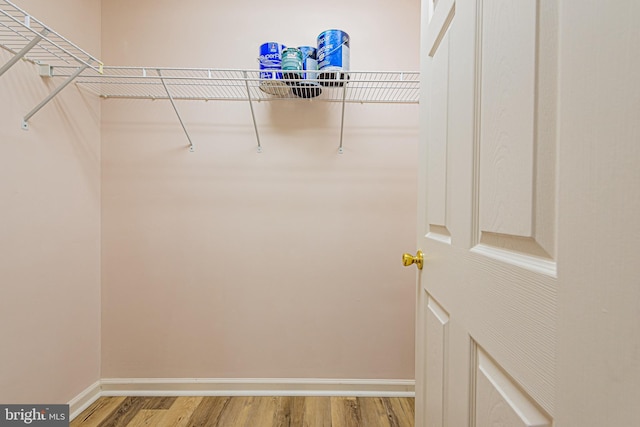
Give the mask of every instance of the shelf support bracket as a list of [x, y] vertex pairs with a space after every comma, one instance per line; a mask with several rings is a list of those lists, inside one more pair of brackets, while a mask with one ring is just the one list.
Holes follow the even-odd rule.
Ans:
[[344, 153], [343, 146], [343, 139], [344, 119], [346, 99], [347, 82], [345, 82], [343, 86], [342, 103], [341, 123], [340, 132], [340, 140], [338, 152], [339, 154], [343, 154]]
[[173, 108], [176, 114], [186, 136], [190, 145], [190, 151], [194, 153], [194, 146], [191, 139], [189, 134], [176, 106], [175, 102], [162, 76], [160, 69], [157, 69], [158, 75]]
[[21, 59], [35, 46], [41, 41], [43, 37], [49, 33], [49, 30], [45, 28], [38, 34], [6, 63], [0, 68], [0, 76], [2, 75], [9, 69], [17, 62]]
[[34, 115], [56, 96], [77, 77], [86, 69], [90, 66], [86, 64], [83, 64], [71, 75], [61, 84], [55, 89], [41, 102], [28, 113], [24, 117], [22, 123], [22, 130], [28, 130], [28, 122], [33, 115]]
[[257, 152], [261, 154], [262, 150], [258, 129], [255, 117], [253, 105], [249, 87], [248, 80], [247, 72], [245, 70], [244, 73], [244, 77], [247, 94], [248, 99], [252, 117], [255, 132], [257, 141]]

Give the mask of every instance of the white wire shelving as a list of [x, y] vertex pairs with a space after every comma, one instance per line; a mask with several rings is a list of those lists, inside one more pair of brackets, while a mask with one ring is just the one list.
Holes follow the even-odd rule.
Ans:
[[0, 0], [0, 47], [13, 54], [10, 60], [0, 67], [0, 77], [17, 62], [23, 59], [43, 67], [39, 70], [42, 75], [50, 75], [51, 66], [72, 67], [72, 71], [62, 83], [24, 117], [22, 127], [28, 130], [28, 120], [34, 115], [79, 75], [87, 69], [101, 74], [103, 65], [101, 61], [86, 52], [37, 19], [7, 0]]
[[22, 58], [38, 66], [40, 75], [44, 77], [64, 79], [42, 102], [23, 117], [22, 128], [28, 129], [28, 120], [73, 81], [79, 87], [105, 99], [134, 99], [169, 100], [189, 142], [190, 150], [195, 148], [175, 101], [199, 100], [206, 101], [243, 101], [249, 104], [259, 152], [262, 148], [254, 111], [254, 102], [267, 102], [297, 99], [313, 102], [334, 102], [342, 104], [339, 153], [343, 153], [344, 112], [346, 104], [354, 103], [401, 104], [417, 104], [419, 97], [419, 71], [351, 71], [333, 74], [334, 80], [311, 78], [296, 78], [273, 71], [240, 69], [142, 67], [123, 67], [103, 66], [102, 62], [89, 54], [8, 0], [0, 0], [0, 47], [14, 55], [8, 62], [0, 67], [0, 76]]
[[[348, 79], [339, 80], [274, 78], [276, 73], [262, 70], [145, 67], [115, 67], [105, 66], [102, 74], [88, 69], [76, 79], [76, 84], [104, 98], [151, 99], [168, 99], [166, 87], [174, 100], [202, 100], [273, 101], [304, 98], [310, 96], [315, 88], [320, 88], [322, 94], [309, 100], [354, 103], [417, 103], [419, 96], [419, 72], [373, 71], [348, 71]], [[68, 67], [54, 69], [54, 76], [67, 76], [71, 73]], [[309, 91], [302, 90], [301, 97], [295, 94], [296, 84], [305, 84]], [[266, 74], [269, 78], [261, 78], [261, 73]], [[265, 84], [269, 87], [266, 92], [263, 88]], [[323, 82], [332, 86], [322, 86]]]
[[[399, 104], [417, 104], [419, 99], [419, 71], [352, 71], [334, 74], [334, 80], [304, 78], [289, 78], [277, 72], [252, 69], [179, 68], [153, 67], [117, 67], [105, 66], [101, 73], [89, 69], [79, 75], [75, 84], [105, 99], [130, 99], [169, 100], [173, 107], [184, 130], [192, 150], [194, 145], [176, 106], [176, 101], [192, 100], [211, 101], [240, 101], [249, 102], [259, 151], [262, 149], [253, 107], [253, 102], [271, 102], [296, 99], [314, 102], [334, 102], [342, 104], [339, 152], [343, 153], [344, 107], [348, 103]], [[72, 69], [68, 67], [59, 67], [54, 70], [54, 76], [68, 77]]]

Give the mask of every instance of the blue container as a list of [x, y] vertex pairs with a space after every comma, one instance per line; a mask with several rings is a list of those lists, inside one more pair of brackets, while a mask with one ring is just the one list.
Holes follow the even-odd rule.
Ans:
[[317, 48], [310, 46], [301, 46], [298, 48], [302, 54], [302, 66], [303, 64], [302, 80], [296, 83], [292, 90], [292, 91], [297, 97], [308, 98], [315, 97], [321, 94], [322, 90], [317, 80], [318, 76]]
[[260, 89], [267, 93], [275, 95], [286, 95], [288, 88], [282, 80], [283, 78], [281, 65], [282, 53], [286, 46], [276, 42], [266, 42], [260, 46], [259, 54], [260, 74]]
[[301, 78], [303, 67], [303, 59], [302, 52], [299, 50], [301, 49], [289, 47], [283, 51], [282, 56], [282, 65], [283, 75], [287, 81], [285, 82], [288, 84], [294, 84], [294, 81]]
[[327, 86], [342, 85], [348, 77], [348, 71], [350, 67], [350, 39], [348, 34], [341, 30], [332, 29], [324, 31], [318, 36], [317, 41], [318, 45], [317, 54], [319, 74], [318, 78], [321, 80], [332, 80], [320, 83]]
[[[287, 47], [283, 45], [275, 42], [268, 42], [260, 45], [260, 54], [259, 56], [260, 70], [281, 70], [281, 61], [282, 51]], [[282, 79], [282, 74], [268, 71], [260, 72], [260, 78], [263, 79], [277, 78]]]
[[302, 79], [317, 79], [318, 70], [317, 51], [316, 47], [308, 46], [301, 46], [298, 48], [302, 54], [302, 60], [303, 68]]

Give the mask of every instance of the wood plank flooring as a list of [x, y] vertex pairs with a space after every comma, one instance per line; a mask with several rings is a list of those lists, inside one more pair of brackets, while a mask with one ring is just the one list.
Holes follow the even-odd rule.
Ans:
[[414, 398], [348, 397], [101, 397], [72, 421], [70, 427], [137, 427], [141, 426], [168, 427], [360, 427], [414, 427]]

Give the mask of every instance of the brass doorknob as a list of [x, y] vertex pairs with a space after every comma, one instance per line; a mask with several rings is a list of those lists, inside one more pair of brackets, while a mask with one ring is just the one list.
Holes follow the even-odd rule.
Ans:
[[404, 267], [405, 266], [409, 266], [415, 263], [418, 269], [421, 270], [423, 269], [424, 260], [424, 256], [422, 251], [418, 250], [415, 257], [410, 254], [406, 253], [404, 253], [402, 257]]

